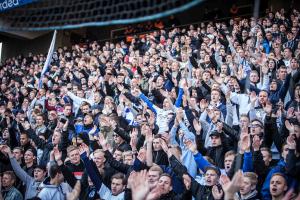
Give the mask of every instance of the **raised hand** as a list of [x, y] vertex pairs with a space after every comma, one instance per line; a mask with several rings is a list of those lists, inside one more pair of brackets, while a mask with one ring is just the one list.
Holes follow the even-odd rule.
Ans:
[[295, 108], [291, 107], [287, 110], [287, 114], [286, 118], [289, 119], [294, 117], [294, 109]]
[[287, 120], [286, 119], [285, 124], [286, 128], [289, 130], [290, 134], [294, 134], [295, 129], [294, 125]]
[[261, 70], [261, 72], [265, 75], [268, 73], [269, 69], [270, 68], [266, 65], [262, 65]]
[[165, 153], [168, 153], [169, 148], [168, 147], [167, 143], [162, 139], [160, 139], [160, 143], [162, 148]]
[[191, 186], [191, 177], [189, 175], [185, 174], [182, 176], [182, 177], [184, 184], [186, 188], [186, 190], [190, 190]]
[[131, 176], [129, 182], [130, 180], [130, 187], [132, 191], [132, 199], [135, 200], [145, 200], [150, 190], [150, 187], [148, 181], [144, 181], [147, 180], [147, 170], [141, 170], [143, 171], [131, 173], [130, 176]]
[[68, 129], [69, 121], [67, 118], [66, 121], [63, 126], [63, 130], [66, 131]]
[[294, 150], [296, 149], [296, 142], [294, 136], [295, 135], [289, 135], [287, 138], [287, 144], [289, 149]]
[[253, 138], [252, 142], [252, 146], [254, 151], [259, 151], [260, 150], [260, 146], [261, 146], [263, 141], [260, 139], [258, 135], [255, 135]]
[[272, 110], [272, 104], [269, 102], [267, 102], [265, 106], [263, 108], [267, 115], [271, 114]]
[[222, 187], [225, 194], [225, 200], [226, 199], [227, 199], [226, 197], [233, 197], [235, 193], [239, 191], [240, 189], [241, 183], [242, 185], [242, 180], [243, 176], [241, 170], [239, 170], [239, 171], [235, 173], [231, 181], [230, 181], [229, 177], [225, 175], [221, 175], [220, 179], [220, 183]]
[[220, 191], [219, 189], [215, 184], [212, 189], [212, 194], [215, 200], [219, 200], [222, 199], [222, 198], [224, 194], [223, 190], [221, 189]]
[[251, 143], [250, 139], [250, 135], [247, 133], [242, 133], [241, 135], [241, 139], [239, 143], [240, 143], [240, 150], [244, 151], [243, 152], [251, 150], [250, 149]]
[[179, 108], [176, 113], [176, 118], [179, 123], [183, 120], [183, 115], [184, 117], [183, 112], [182, 108]]
[[6, 145], [0, 145], [0, 151], [4, 154], [9, 156], [10, 158], [12, 155], [12, 153], [10, 147]]
[[202, 127], [200, 122], [195, 119], [193, 121], [193, 125], [197, 135], [200, 135], [201, 133], [201, 131]]
[[208, 103], [206, 99], [201, 99], [200, 104], [200, 108], [202, 112], [208, 107]]
[[250, 93], [250, 101], [253, 105], [256, 101], [257, 99], [257, 96], [255, 92], [254, 91]]
[[130, 145], [133, 151], [136, 151], [137, 147], [136, 149], [137, 141], [137, 136], [135, 135], [133, 135], [131, 136]]
[[195, 153], [193, 154], [197, 153], [197, 148], [196, 144], [191, 141], [192, 140], [187, 140], [185, 143], [186, 147], [193, 153]]
[[223, 123], [221, 122], [217, 122], [216, 126], [216, 130], [220, 133], [222, 132], [223, 128]]
[[88, 156], [89, 154], [89, 150], [87, 145], [83, 143], [83, 145], [82, 143], [79, 147], [79, 151], [80, 155], [83, 155], [85, 152]]
[[21, 124], [25, 130], [29, 130], [30, 128], [30, 123], [27, 121], [22, 122]]
[[99, 134], [98, 141], [100, 145], [101, 145], [103, 150], [105, 151], [109, 149], [108, 148], [107, 144], [108, 144], [106, 140], [107, 139], [105, 139], [103, 134]]

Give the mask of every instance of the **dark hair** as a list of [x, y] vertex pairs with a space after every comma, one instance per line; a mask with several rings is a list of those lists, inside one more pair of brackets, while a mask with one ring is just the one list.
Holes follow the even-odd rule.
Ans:
[[172, 178], [168, 173], [164, 173], [160, 175], [160, 178], [164, 176], [168, 177], [170, 179], [171, 183], [172, 186]]
[[52, 164], [49, 168], [48, 172], [51, 179], [55, 178], [55, 176], [59, 173], [61, 173], [61, 171], [58, 165], [55, 163], [56, 164]]

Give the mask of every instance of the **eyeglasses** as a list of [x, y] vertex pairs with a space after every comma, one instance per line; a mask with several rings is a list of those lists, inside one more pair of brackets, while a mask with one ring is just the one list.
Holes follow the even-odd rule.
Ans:
[[119, 137], [119, 135], [115, 134], [113, 134], [113, 137]]
[[253, 128], [257, 128], [262, 126], [258, 124], [257, 124], [251, 124], [250, 127]]

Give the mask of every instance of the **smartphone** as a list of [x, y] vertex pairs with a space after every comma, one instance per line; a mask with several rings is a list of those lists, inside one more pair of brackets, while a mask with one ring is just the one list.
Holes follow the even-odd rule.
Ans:
[[61, 118], [60, 121], [61, 122], [64, 124], [65, 124], [67, 120], [65, 118]]

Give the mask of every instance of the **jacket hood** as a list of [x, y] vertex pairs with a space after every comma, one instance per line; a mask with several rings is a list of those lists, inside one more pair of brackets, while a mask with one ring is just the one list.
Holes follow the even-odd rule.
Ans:
[[50, 184], [50, 177], [47, 177], [42, 183], [42, 187], [45, 188], [56, 188], [59, 186], [55, 185]]

